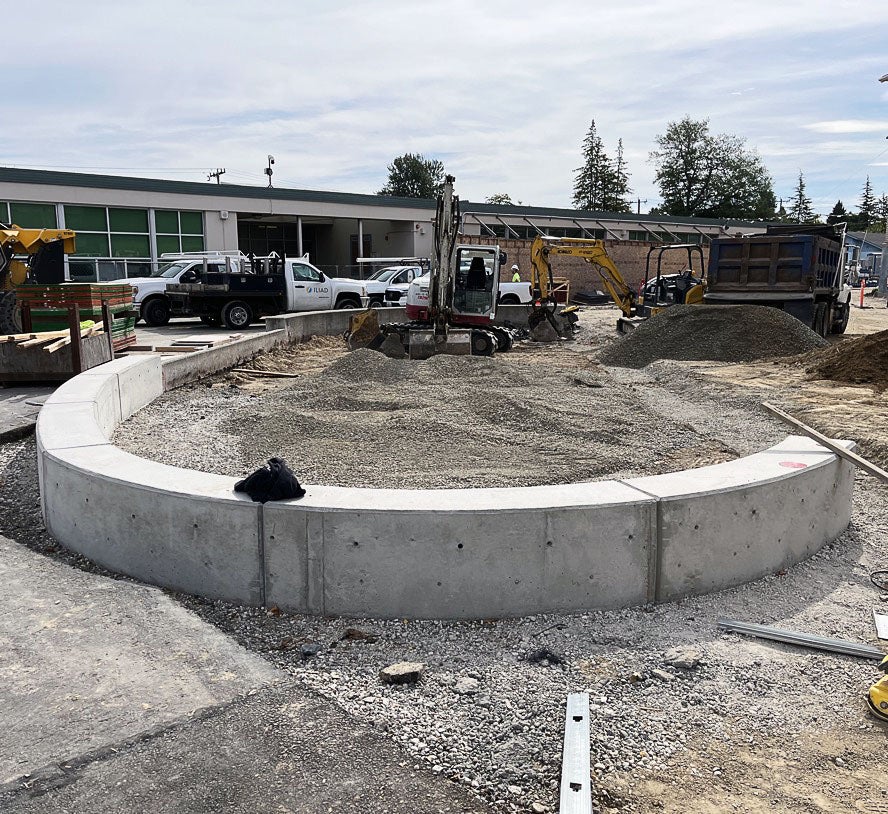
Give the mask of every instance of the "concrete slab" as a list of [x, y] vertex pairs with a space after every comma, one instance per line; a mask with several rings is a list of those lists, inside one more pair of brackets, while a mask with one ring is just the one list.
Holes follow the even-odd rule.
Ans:
[[26, 788], [0, 789], [0, 808], [7, 814], [56, 814], [61, 812], [175, 814], [317, 814], [367, 812], [394, 814], [482, 814], [495, 811], [464, 787], [433, 774], [430, 767], [413, 768], [417, 760], [401, 751], [393, 742], [352, 719], [344, 711], [291, 684], [273, 687], [207, 717], [162, 731], [162, 737], [147, 738], [131, 744], [119, 744], [64, 767], [42, 773]]
[[29, 435], [34, 431], [38, 414], [43, 402], [53, 391], [55, 387], [43, 386], [0, 386], [0, 442], [18, 439]]
[[157, 589], [82, 572], [50, 560], [0, 536], [0, 578], [5, 588], [0, 594], [0, 672], [3, 676], [3, 702], [0, 707], [0, 785], [52, 764], [75, 759], [82, 754], [188, 718], [200, 710], [230, 703], [242, 694], [281, 678], [279, 672], [182, 608]]

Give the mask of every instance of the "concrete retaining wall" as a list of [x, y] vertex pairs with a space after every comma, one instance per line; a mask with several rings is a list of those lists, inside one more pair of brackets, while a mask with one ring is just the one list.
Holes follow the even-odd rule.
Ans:
[[151, 356], [118, 360], [81, 375], [59, 388], [40, 412], [36, 433], [46, 526], [60, 542], [111, 569], [163, 587], [250, 605], [272, 605], [305, 613], [387, 617], [482, 618], [635, 605], [733, 586], [800, 561], [842, 532], [850, 520], [853, 466], [805, 438], [792, 436], [769, 450], [732, 462], [672, 474], [618, 481], [508, 489], [430, 490], [382, 490], [308, 486], [304, 500], [259, 505], [233, 493], [234, 478], [180, 469], [130, 456], [107, 442], [117, 424], [158, 396], [165, 387], [159, 359]]

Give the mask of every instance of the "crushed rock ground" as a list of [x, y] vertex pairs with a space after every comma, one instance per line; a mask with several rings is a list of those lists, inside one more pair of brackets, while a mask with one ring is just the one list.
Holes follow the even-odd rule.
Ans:
[[[602, 612], [455, 623], [315, 618], [179, 597], [188, 608], [299, 678], [352, 716], [371, 723], [401, 745], [413, 761], [473, 790], [497, 812], [556, 811], [565, 693], [590, 692], [594, 812], [888, 812], [884, 768], [888, 731], [865, 714], [864, 693], [878, 675], [874, 663], [719, 633], [715, 622], [725, 616], [875, 644], [871, 607], [888, 613], [888, 598], [869, 583], [869, 572], [888, 564], [888, 504], [885, 487], [857, 473], [851, 528], [805, 563], [739, 588], [664, 605]], [[621, 383], [634, 385], [659, 412], [677, 415], [698, 433], [730, 437], [743, 455], [786, 433], [753, 408], [762, 397], [762, 385], [750, 386], [671, 362], [659, 362], [641, 371], [623, 370]], [[0, 533], [84, 569], [95, 566], [58, 546], [41, 524], [33, 440], [0, 445]], [[383, 686], [377, 671], [396, 660], [425, 662], [425, 677], [414, 687]], [[794, 405], [796, 381], [776, 365], [767, 398], [786, 407]], [[669, 665], [665, 652], [676, 645], [692, 648], [701, 660], [692, 670]], [[564, 660], [562, 665], [528, 661], [526, 655], [544, 647]], [[349, 626], [378, 635], [375, 642], [344, 637]], [[302, 644], [317, 645], [317, 656], [302, 658]], [[868, 425], [859, 422], [855, 438], [866, 440]], [[585, 346], [601, 347], [594, 335]], [[805, 418], [818, 427], [818, 413]]]

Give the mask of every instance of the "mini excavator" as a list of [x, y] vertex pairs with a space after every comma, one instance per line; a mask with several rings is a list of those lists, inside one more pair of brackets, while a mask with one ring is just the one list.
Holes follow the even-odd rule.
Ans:
[[407, 291], [406, 310], [409, 323], [379, 325], [377, 311], [372, 309], [353, 316], [346, 339], [350, 348], [369, 347], [396, 358], [407, 356], [414, 359], [425, 359], [437, 354], [475, 355], [488, 356], [511, 348], [517, 335], [514, 330], [495, 324], [500, 268], [506, 257], [497, 246], [461, 245], [457, 244], [461, 223], [459, 200], [453, 193], [454, 176], [447, 175], [439, 198], [434, 226], [434, 247], [429, 274], [415, 279]]
[[886, 674], [870, 687], [867, 698], [867, 703], [871, 712], [874, 716], [882, 721], [888, 722], [888, 655], [880, 663], [879, 667]]

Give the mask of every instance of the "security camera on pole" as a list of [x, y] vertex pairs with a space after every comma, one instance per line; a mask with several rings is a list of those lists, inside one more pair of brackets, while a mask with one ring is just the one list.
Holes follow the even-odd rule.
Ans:
[[264, 173], [268, 176], [268, 187], [271, 188], [272, 186], [272, 177], [273, 173], [272, 166], [274, 165], [275, 161], [274, 157], [269, 154], [267, 157], [268, 163], [267, 167], [264, 169]]

